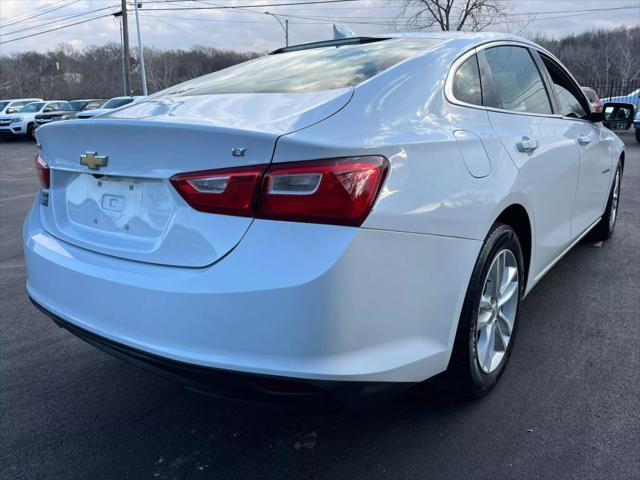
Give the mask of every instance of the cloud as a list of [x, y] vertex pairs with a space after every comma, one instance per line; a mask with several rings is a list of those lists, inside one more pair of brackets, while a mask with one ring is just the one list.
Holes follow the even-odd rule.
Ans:
[[[392, 23], [400, 13], [401, 0], [368, 0], [351, 4], [316, 5], [280, 7], [266, 7], [262, 9], [165, 11], [158, 8], [216, 5], [215, 0], [188, 1], [163, 4], [157, 1], [142, 1], [143, 6], [140, 17], [142, 35], [145, 44], [165, 49], [174, 48], [188, 48], [199, 44], [224, 49], [264, 52], [284, 45], [284, 34], [280, 25], [272, 15], [265, 14], [264, 10], [289, 15], [289, 27], [291, 44], [321, 40], [331, 38], [331, 22], [344, 23], [360, 35], [379, 34], [393, 29]], [[535, 0], [517, 1], [510, 2], [510, 10], [517, 15], [526, 12], [570, 11], [576, 14], [538, 14], [526, 30], [529, 34], [542, 33], [549, 36], [560, 36], [596, 28], [613, 28], [621, 26], [637, 26], [640, 22], [640, 9], [599, 12], [585, 15], [581, 12], [587, 9], [638, 6], [637, 0], [612, 0], [605, 2], [598, 0]], [[106, 10], [64, 21], [65, 18], [117, 4], [114, 0], [83, 0], [39, 16], [29, 21], [23, 21], [30, 15], [34, 15], [67, 3], [60, 0], [0, 0], [0, 20], [2, 24], [21, 21], [1, 29], [3, 41], [110, 12]], [[60, 42], [80, 47], [91, 44], [103, 44], [109, 42], [120, 42], [119, 19], [107, 17], [52, 32], [0, 45], [0, 54], [29, 50], [44, 51], [52, 49]], [[137, 44], [134, 14], [129, 12], [129, 23], [132, 49]], [[43, 26], [39, 25], [56, 20], [60, 23]], [[16, 31], [31, 27], [39, 27], [21, 32]], [[506, 26], [497, 26], [498, 30], [504, 30]], [[19, 15], [23, 17], [8, 20]], [[245, 0], [240, 4], [250, 3]]]

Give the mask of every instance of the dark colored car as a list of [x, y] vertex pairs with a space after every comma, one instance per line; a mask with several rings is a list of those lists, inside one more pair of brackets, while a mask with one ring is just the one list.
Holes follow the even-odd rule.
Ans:
[[64, 105], [58, 111], [36, 115], [35, 120], [36, 125], [39, 126], [55, 121], [72, 119], [76, 118], [77, 114], [82, 111], [100, 108], [104, 102], [104, 99], [85, 99], [81, 100], [77, 100], [71, 101]]

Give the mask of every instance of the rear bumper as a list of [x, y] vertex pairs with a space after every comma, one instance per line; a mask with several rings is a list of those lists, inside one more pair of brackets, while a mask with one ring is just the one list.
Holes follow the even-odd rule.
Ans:
[[181, 362], [132, 348], [97, 335], [57, 316], [31, 298], [31, 302], [42, 312], [51, 318], [58, 327], [63, 328], [87, 343], [113, 356], [142, 369], [180, 383], [192, 390], [209, 395], [229, 399], [263, 403], [286, 404], [322, 405], [336, 401], [345, 406], [354, 407], [378, 402], [411, 387], [414, 383], [392, 382], [348, 382], [298, 379], [229, 371]]
[[97, 254], [56, 239], [41, 227], [38, 203], [25, 221], [24, 237], [28, 295], [51, 316], [83, 332], [146, 355], [203, 368], [314, 381], [411, 383], [422, 381], [446, 369], [464, 295], [480, 243], [473, 240], [362, 229], [256, 220], [238, 246], [218, 263], [206, 268], [183, 268], [152, 265]]

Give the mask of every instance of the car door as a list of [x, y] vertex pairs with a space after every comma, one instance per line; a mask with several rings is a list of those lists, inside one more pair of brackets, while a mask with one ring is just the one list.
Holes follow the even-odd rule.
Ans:
[[540, 57], [552, 86], [562, 120], [565, 124], [569, 125], [579, 151], [579, 158], [580, 166], [575, 203], [572, 215], [572, 238], [576, 238], [597, 221], [603, 213], [608, 195], [612, 172], [612, 161], [610, 145], [611, 139], [609, 135], [605, 135], [601, 124], [592, 122], [590, 118], [590, 105], [577, 84], [566, 70], [547, 55], [540, 53]]
[[535, 278], [569, 246], [571, 236], [571, 220], [578, 178], [579, 162], [574, 126], [567, 123], [554, 113], [552, 99], [531, 51], [524, 46], [510, 45], [501, 45], [483, 49], [479, 54], [483, 91], [487, 91], [484, 100], [492, 127], [501, 140], [505, 149], [517, 167], [533, 207], [535, 241], [531, 264], [531, 272]]

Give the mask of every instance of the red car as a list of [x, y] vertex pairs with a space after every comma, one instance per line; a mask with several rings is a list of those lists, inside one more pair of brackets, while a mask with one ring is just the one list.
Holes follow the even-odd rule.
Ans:
[[599, 97], [595, 90], [589, 87], [582, 86], [581, 88], [583, 92], [584, 92], [590, 103], [594, 112], [602, 112], [603, 105], [599, 98]]

